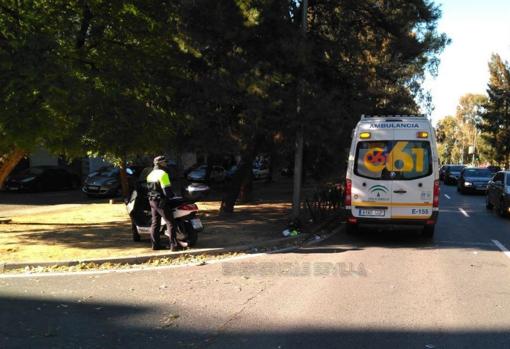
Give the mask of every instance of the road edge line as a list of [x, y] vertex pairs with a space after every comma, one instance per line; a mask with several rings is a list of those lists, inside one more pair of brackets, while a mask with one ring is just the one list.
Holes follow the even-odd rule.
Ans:
[[501, 243], [497, 240], [492, 239], [491, 241], [509, 258], [510, 258], [510, 251]]

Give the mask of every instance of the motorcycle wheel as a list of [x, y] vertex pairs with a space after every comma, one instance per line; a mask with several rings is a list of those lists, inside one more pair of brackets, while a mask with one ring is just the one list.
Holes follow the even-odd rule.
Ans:
[[176, 237], [178, 241], [186, 243], [188, 247], [191, 247], [195, 245], [197, 241], [198, 237], [197, 231], [193, 228], [190, 222], [180, 221], [176, 221]]
[[134, 242], [138, 242], [142, 239], [141, 238], [139, 234], [136, 226], [134, 222], [131, 223], [132, 237]]

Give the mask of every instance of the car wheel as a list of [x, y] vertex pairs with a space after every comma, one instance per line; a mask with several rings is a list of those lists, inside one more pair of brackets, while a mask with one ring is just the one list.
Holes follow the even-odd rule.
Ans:
[[74, 190], [78, 189], [80, 184], [78, 180], [72, 179], [70, 185], [70, 189]]
[[118, 187], [115, 192], [114, 195], [116, 197], [117, 197], [121, 196], [122, 192], [122, 188], [120, 187]]
[[37, 182], [35, 186], [35, 190], [36, 192], [40, 192], [44, 191], [44, 187], [42, 183], [41, 182]]
[[507, 213], [507, 208], [506, 208], [504, 200], [501, 199], [499, 204], [498, 207], [498, 215], [501, 217], [506, 217]]
[[435, 224], [433, 225], [427, 225], [423, 228], [422, 235], [427, 238], [431, 238], [434, 236], [435, 230]]
[[493, 204], [491, 203], [490, 202], [489, 198], [490, 197], [486, 196], [486, 205], [485, 205], [488, 210], [492, 210], [493, 208]]

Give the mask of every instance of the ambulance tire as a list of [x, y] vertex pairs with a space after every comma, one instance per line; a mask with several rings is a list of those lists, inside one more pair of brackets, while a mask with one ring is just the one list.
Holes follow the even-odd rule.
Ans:
[[358, 232], [358, 228], [357, 224], [351, 224], [347, 223], [346, 226], [346, 233], [350, 235], [356, 234]]
[[425, 225], [423, 229], [422, 235], [427, 238], [433, 238], [435, 230], [435, 225]]

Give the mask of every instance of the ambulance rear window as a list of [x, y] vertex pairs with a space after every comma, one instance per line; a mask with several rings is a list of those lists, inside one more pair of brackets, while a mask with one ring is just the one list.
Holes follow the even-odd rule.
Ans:
[[354, 173], [359, 176], [372, 179], [391, 180], [408, 180], [420, 178], [428, 176], [432, 173], [432, 160], [430, 144], [428, 141], [411, 141], [398, 140], [394, 141], [367, 141], [359, 142], [357, 146]]

